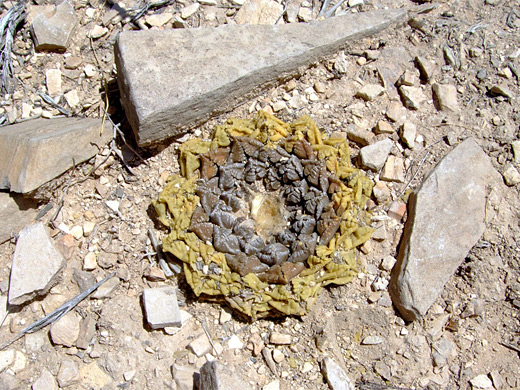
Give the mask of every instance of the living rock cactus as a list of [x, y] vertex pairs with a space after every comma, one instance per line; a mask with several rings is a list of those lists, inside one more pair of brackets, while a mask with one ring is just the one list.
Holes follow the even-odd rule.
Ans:
[[211, 140], [190, 139], [180, 146], [180, 174], [170, 177], [154, 206], [162, 223], [171, 230], [162, 247], [183, 262], [186, 279], [197, 296], [203, 294], [222, 298], [233, 308], [249, 316], [252, 320], [272, 315], [303, 315], [308, 311], [325, 285], [348, 283], [357, 274], [356, 247], [368, 240], [373, 230], [369, 225], [369, 215], [365, 209], [373, 184], [362, 171], [352, 166], [346, 139], [327, 137], [307, 115], [289, 124], [261, 111], [252, 120], [230, 119], [223, 125], [216, 126]]

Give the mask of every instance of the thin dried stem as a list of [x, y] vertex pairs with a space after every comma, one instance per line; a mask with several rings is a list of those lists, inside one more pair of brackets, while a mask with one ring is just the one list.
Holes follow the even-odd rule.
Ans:
[[1, 80], [0, 85], [0, 90], [7, 94], [11, 94], [15, 87], [13, 71], [12, 57], [14, 37], [18, 26], [25, 18], [25, 1], [21, 0], [9, 9], [6, 13], [0, 20], [0, 76]]

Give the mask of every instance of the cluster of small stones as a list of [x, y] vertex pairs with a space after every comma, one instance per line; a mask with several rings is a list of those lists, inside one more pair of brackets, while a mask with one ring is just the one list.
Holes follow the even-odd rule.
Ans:
[[318, 161], [310, 143], [305, 140], [296, 141], [291, 154], [281, 147], [269, 147], [257, 140], [246, 137], [236, 137], [230, 147], [216, 149], [201, 157], [201, 178], [196, 191], [201, 203], [192, 216], [190, 229], [204, 242], [212, 242], [215, 249], [226, 254], [226, 260], [231, 269], [243, 276], [251, 272], [255, 272], [264, 283], [286, 283], [305, 268], [304, 262], [314, 253], [316, 245], [328, 245], [340, 226], [342, 210], [334, 209], [330, 196], [339, 187], [339, 180], [327, 171], [324, 161]]

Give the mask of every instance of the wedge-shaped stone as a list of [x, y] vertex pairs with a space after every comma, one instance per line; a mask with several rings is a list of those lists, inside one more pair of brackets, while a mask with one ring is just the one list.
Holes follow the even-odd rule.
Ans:
[[441, 293], [447, 281], [460, 265], [472, 247], [477, 243], [485, 229], [485, 219], [487, 186], [498, 185], [500, 177], [487, 156], [472, 138], [468, 138], [447, 154], [422, 183], [418, 190], [410, 196], [409, 215], [405, 228], [396, 264], [393, 268], [389, 290], [395, 305], [405, 320], [411, 321], [423, 316]]
[[28, 193], [65, 172], [74, 165], [87, 160], [95, 155], [112, 137], [112, 126], [106, 122], [101, 134], [102, 123], [101, 119], [79, 118], [59, 118], [50, 120], [40, 119], [25, 122], [0, 128], [0, 189], [8, 189], [13, 192]]
[[215, 114], [229, 110], [265, 89], [298, 73], [298, 69], [335, 52], [350, 40], [355, 40], [378, 32], [404, 17], [406, 10], [383, 10], [345, 15], [309, 23], [297, 23], [278, 26], [264, 25], [226, 25], [214, 28], [180, 29], [160, 31], [130, 31], [119, 33], [116, 45], [116, 62], [118, 70], [118, 80], [126, 113], [136, 135], [139, 145], [149, 145], [164, 139], [178, 135], [202, 123]]
[[65, 264], [64, 258], [54, 245], [52, 240], [47, 230], [43, 224], [38, 223], [25, 228], [20, 232], [13, 257], [9, 287], [9, 296], [8, 300], [10, 305], [18, 305], [22, 304], [38, 295], [43, 295], [51, 288], [56, 280], [58, 273]]

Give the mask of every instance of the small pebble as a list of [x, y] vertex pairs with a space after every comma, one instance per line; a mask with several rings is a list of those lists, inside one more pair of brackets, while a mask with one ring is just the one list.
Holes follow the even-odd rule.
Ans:
[[87, 237], [93, 232], [96, 225], [97, 224], [93, 221], [85, 221], [83, 225], [83, 233], [85, 237]]
[[492, 388], [493, 384], [491, 380], [487, 375], [483, 374], [481, 374], [471, 379], [470, 382], [473, 388], [482, 389]]
[[83, 236], [83, 227], [78, 225], [73, 227], [70, 229], [70, 233], [74, 238], [78, 240], [82, 238]]
[[84, 68], [84, 72], [86, 76], [90, 78], [95, 76], [97, 73], [95, 66], [91, 64], [86, 64]]
[[394, 129], [393, 128], [388, 122], [381, 120], [377, 122], [375, 129], [375, 133], [378, 134], [392, 134], [394, 133]]
[[363, 345], [377, 345], [383, 343], [383, 338], [379, 336], [368, 336], [364, 338], [361, 343]]
[[280, 381], [277, 379], [273, 381], [262, 387], [262, 390], [280, 390]]
[[510, 89], [506, 86], [501, 84], [499, 85], [494, 85], [490, 90], [490, 94], [498, 96], [502, 96], [510, 99], [514, 97], [514, 95]]
[[128, 381], [127, 382], [132, 380], [136, 373], [136, 370], [130, 370], [132, 371], [127, 371], [123, 373], [123, 378], [124, 376], [125, 381]]
[[514, 162], [518, 164], [520, 164], [520, 140], [516, 140], [511, 143], [511, 146], [514, 158]]
[[52, 97], [56, 97], [58, 95], [62, 92], [62, 78], [61, 80], [62, 74], [59, 69], [50, 69], [46, 71], [46, 82], [47, 90], [48, 94]]
[[481, 69], [477, 72], [476, 76], [478, 80], [483, 81], [487, 78], [487, 71], [485, 69]]
[[274, 103], [271, 104], [272, 108], [274, 112], [278, 112], [282, 110], [287, 108], [287, 107], [286, 103], [282, 100], [283, 101], [278, 101]]
[[516, 168], [511, 164], [507, 164], [502, 174], [504, 178], [505, 183], [509, 186], [514, 186], [519, 183], [520, 183], [520, 174]]
[[394, 257], [389, 255], [389, 256], [384, 257], [381, 263], [380, 268], [386, 271], [390, 272], [393, 268], [397, 260]]
[[273, 352], [273, 359], [276, 363], [280, 363], [284, 360], [285, 356], [280, 350], [276, 349], [274, 349]]
[[108, 33], [108, 28], [99, 25], [95, 25], [92, 30], [88, 34], [90, 38], [94, 39], [98, 39]]
[[220, 313], [219, 319], [219, 323], [222, 324], [223, 324], [231, 320], [232, 318], [232, 314], [227, 310], [222, 309]]
[[227, 342], [228, 349], [242, 349], [244, 346], [243, 342], [241, 341], [237, 335], [232, 335]]
[[200, 4], [199, 3], [195, 3], [181, 9], [181, 17], [182, 19], [186, 19], [188, 18], [197, 12], [200, 6]]
[[80, 103], [80, 102], [77, 90], [74, 89], [64, 94], [65, 99], [68, 105], [72, 108], [73, 108], [77, 107]]
[[356, 61], [356, 63], [360, 66], [362, 66], [366, 64], [367, 60], [365, 57], [359, 57]]
[[301, 371], [302, 373], [306, 373], [312, 370], [313, 368], [313, 366], [311, 362], [305, 362]]
[[417, 131], [415, 124], [414, 124], [410, 122], [404, 122], [401, 128], [401, 138], [404, 144], [405, 144], [410, 148], [414, 148]]
[[146, 17], [146, 23], [151, 26], [154, 27], [160, 27], [164, 25], [170, 21], [173, 17], [173, 14], [165, 12], [164, 13], [158, 14], [153, 14]]
[[314, 90], [318, 93], [324, 93], [326, 90], [325, 84], [321, 82], [318, 81], [314, 83]]
[[379, 85], [375, 84], [366, 84], [356, 93], [356, 97], [359, 97], [366, 101], [371, 101], [375, 100], [379, 96], [383, 95], [386, 90], [385, 88]]
[[292, 336], [288, 334], [284, 334], [276, 332], [274, 332], [270, 334], [270, 338], [269, 340], [271, 344], [280, 345], [287, 345], [292, 343]]
[[92, 271], [96, 269], [97, 267], [97, 257], [95, 253], [93, 252], [88, 252], [84, 259], [83, 265], [83, 269], [86, 271]]
[[304, 22], [309, 22], [313, 19], [312, 10], [313, 9], [302, 7], [299, 8], [298, 15], [299, 19]]
[[120, 203], [117, 201], [110, 201], [110, 200], [105, 202], [108, 207], [115, 212], [118, 212]]

